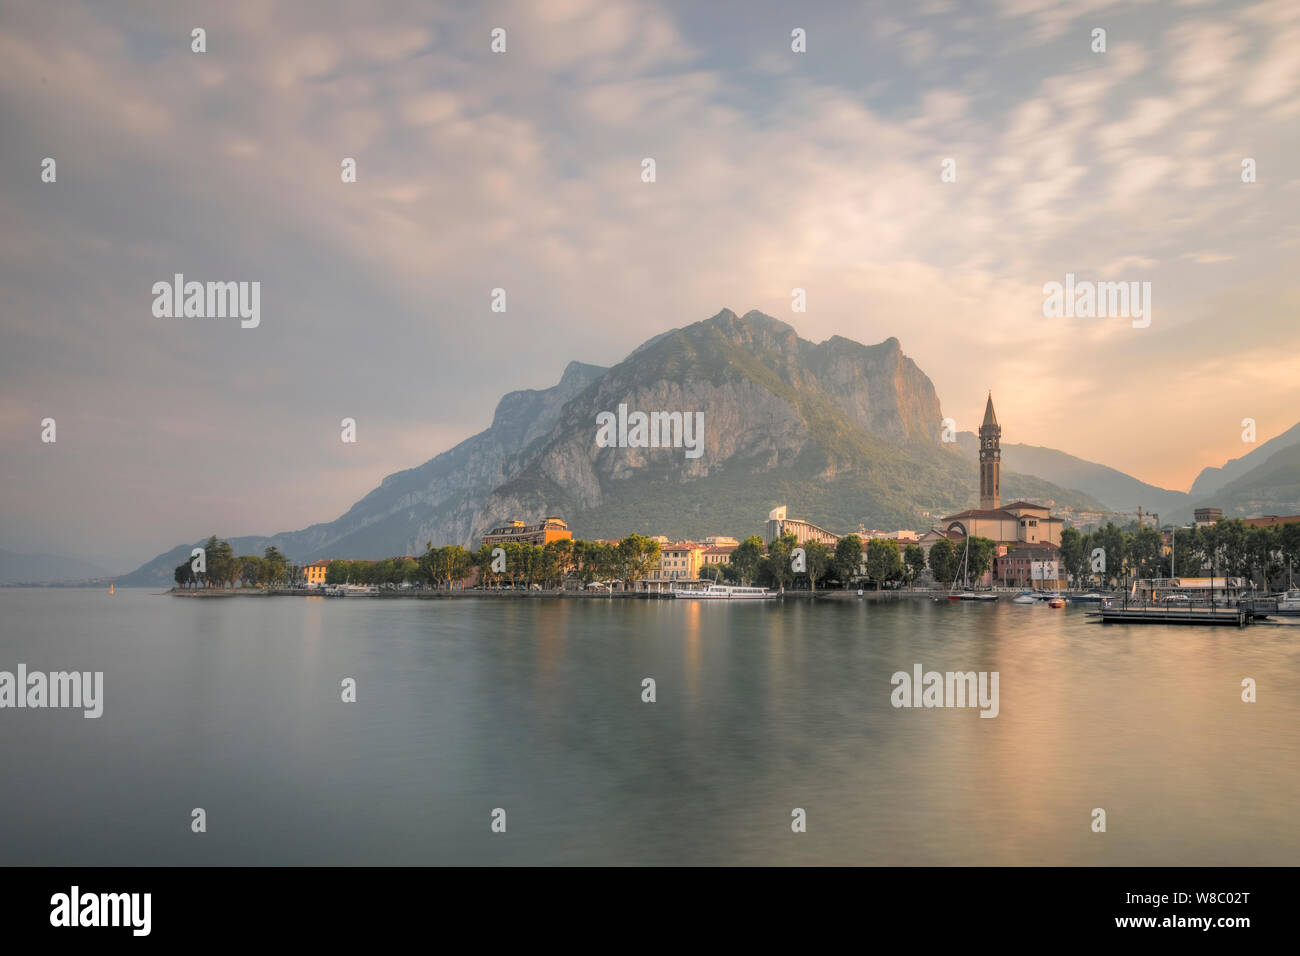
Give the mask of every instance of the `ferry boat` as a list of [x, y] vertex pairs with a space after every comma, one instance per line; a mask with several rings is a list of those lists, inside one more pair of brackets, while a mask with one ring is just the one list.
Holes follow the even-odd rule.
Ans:
[[380, 594], [379, 588], [371, 585], [357, 585], [345, 584], [326, 588], [325, 595], [329, 597], [366, 596]]
[[674, 598], [688, 599], [727, 600], [745, 600], [775, 598], [776, 594], [765, 587], [748, 587], [711, 584], [702, 589], [683, 588], [672, 590]]

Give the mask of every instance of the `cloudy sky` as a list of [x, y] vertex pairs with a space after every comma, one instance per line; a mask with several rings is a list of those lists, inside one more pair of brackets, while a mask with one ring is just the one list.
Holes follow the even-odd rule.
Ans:
[[[1057, 447], [1168, 487], [1187, 488], [1201, 467], [1243, 454], [1241, 419], [1255, 418], [1260, 442], [1300, 421], [1300, 143], [1300, 3], [988, 2], [798, 3], [545, 0], [522, 3], [0, 2], [0, 467], [0, 548], [112, 559], [120, 569], [201, 535], [273, 533], [336, 517], [387, 474], [419, 463], [487, 425], [503, 391], [554, 384], [569, 359], [612, 365], [648, 336], [730, 309], [767, 311], [816, 341], [837, 333], [870, 344], [894, 335], [935, 383], [946, 414], [973, 428], [992, 386], [1007, 440]], [[154, 318], [152, 284], [179, 272], [192, 279], [261, 281], [261, 327], [241, 330], [237, 320]], [[1091, 280], [1152, 282], [1153, 321], [1043, 317], [1043, 286], [1069, 273]], [[357, 419], [358, 443], [340, 442], [341, 418]], [[341, 183], [342, 158], [357, 159], [357, 183]], [[39, 441], [44, 417], [57, 420], [57, 443]], [[489, 311], [495, 287], [507, 289], [507, 313]], [[206, 29], [206, 53], [191, 52], [192, 28]], [[791, 312], [793, 288], [806, 289], [807, 313]], [[57, 160], [57, 182], [41, 182], [43, 158]], [[506, 53], [490, 50], [493, 28], [506, 29]], [[644, 157], [656, 160], [657, 182], [641, 182]], [[807, 53], [791, 51], [793, 29], [806, 30]], [[1244, 158], [1255, 160], [1257, 182], [1242, 183]], [[944, 159], [955, 159], [956, 182], [941, 181]], [[1106, 30], [1106, 52], [1093, 52], [1095, 28]]]

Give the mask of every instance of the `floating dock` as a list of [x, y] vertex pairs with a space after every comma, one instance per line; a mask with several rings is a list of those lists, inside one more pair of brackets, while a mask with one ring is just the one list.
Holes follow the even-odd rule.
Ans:
[[1248, 609], [1243, 607], [1223, 608], [1187, 607], [1131, 606], [1106, 608], [1094, 613], [1104, 623], [1149, 624], [1179, 624], [1244, 627], [1249, 621]]

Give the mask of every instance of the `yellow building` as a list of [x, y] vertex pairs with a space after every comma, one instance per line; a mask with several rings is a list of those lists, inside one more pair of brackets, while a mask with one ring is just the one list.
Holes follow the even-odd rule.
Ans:
[[720, 565], [729, 563], [732, 554], [738, 546], [737, 542], [732, 544], [711, 544], [702, 553], [704, 565]]
[[326, 582], [326, 574], [330, 560], [320, 560], [307, 565], [303, 567], [303, 574], [305, 582], [309, 585], [324, 585]]
[[572, 534], [564, 520], [556, 516], [546, 516], [539, 524], [529, 525], [520, 520], [510, 520], [504, 525], [493, 529], [482, 537], [482, 544], [492, 546], [513, 542], [543, 546], [551, 541], [568, 539], [572, 539]]
[[704, 562], [705, 546], [697, 542], [687, 541], [661, 545], [659, 562], [646, 577], [637, 581], [636, 588], [642, 591], [666, 591], [675, 586], [692, 585], [699, 583], [699, 572]]

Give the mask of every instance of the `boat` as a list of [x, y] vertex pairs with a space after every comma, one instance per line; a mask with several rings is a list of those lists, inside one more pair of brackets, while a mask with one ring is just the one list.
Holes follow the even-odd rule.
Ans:
[[1277, 607], [1273, 614], [1280, 616], [1300, 616], [1300, 589], [1291, 589], [1283, 594], [1279, 594], [1276, 599]]
[[1066, 601], [1060, 597], [1054, 597], [1047, 602], [1049, 607], [1054, 608], [1064, 608], [1066, 605]]
[[1109, 596], [1096, 591], [1092, 591], [1086, 594], [1074, 596], [1070, 599], [1072, 603], [1081, 604], [1096, 604], [1100, 605]]
[[985, 592], [968, 592], [961, 593], [958, 597], [961, 601], [998, 601], [998, 594]]
[[674, 598], [685, 599], [720, 600], [747, 600], [775, 598], [777, 594], [764, 587], [748, 587], [713, 584], [701, 589], [687, 588], [675, 589], [671, 592]]
[[332, 587], [327, 587], [325, 591], [326, 596], [331, 597], [362, 596], [379, 594], [379, 588], [374, 586], [345, 584]]
[[1026, 605], [1034, 605], [1040, 603], [1039, 599], [1031, 592], [1023, 592], [1018, 594], [1012, 599], [1012, 603]]

